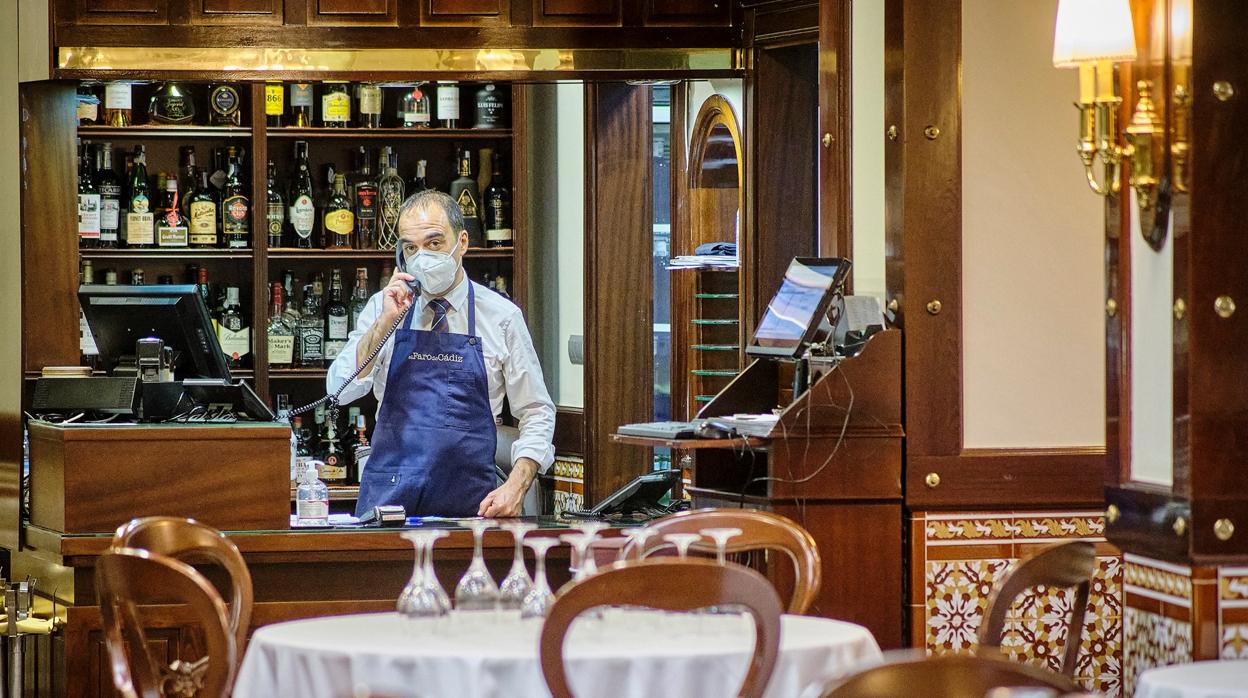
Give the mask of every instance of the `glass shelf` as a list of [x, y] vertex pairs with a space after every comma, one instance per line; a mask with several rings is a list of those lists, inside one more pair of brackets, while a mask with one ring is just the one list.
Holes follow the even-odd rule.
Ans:
[[328, 139], [482, 139], [494, 139], [511, 138], [512, 129], [441, 129], [437, 128], [417, 129], [395, 128], [332, 128], [316, 127], [310, 128], [282, 127], [267, 130], [266, 135], [271, 138]]
[[695, 293], [694, 297], [697, 299], [739, 299], [739, 294], [735, 293]]
[[692, 322], [695, 325], [710, 326], [716, 326], [739, 325], [739, 319], [693, 319]]
[[740, 347], [735, 344], [695, 344], [690, 347], [697, 351], [738, 351]]
[[738, 373], [738, 371], [734, 369], [693, 369], [689, 372], [694, 376], [705, 377], [735, 377]]
[[250, 137], [253, 130], [249, 127], [155, 125], [136, 125], [125, 127], [99, 126], [78, 126], [78, 135], [82, 137], [108, 137], [116, 139], [160, 138], [209, 138]]
[[695, 395], [694, 399], [698, 402], [705, 403], [712, 401], [716, 396], [714, 395]]

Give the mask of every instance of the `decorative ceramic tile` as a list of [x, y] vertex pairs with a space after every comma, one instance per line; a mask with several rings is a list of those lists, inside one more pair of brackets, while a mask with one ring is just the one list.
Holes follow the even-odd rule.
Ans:
[[1002, 559], [945, 562], [928, 562], [925, 574], [927, 618], [927, 646], [930, 651], [938, 654], [967, 651], [976, 644], [976, 634], [986, 609], [988, 597], [995, 583], [1008, 567], [1010, 561]]
[[1098, 514], [1072, 514], [1068, 515], [1020, 515], [1013, 520], [1017, 538], [1021, 540], [1041, 538], [1089, 538], [1102, 537], [1104, 533], [1104, 523], [1103, 516]]
[[955, 519], [927, 519], [925, 526], [928, 541], [970, 541], [993, 540], [1009, 541], [1014, 538], [1016, 531], [1009, 515], [981, 515]]
[[1134, 690], [1135, 680], [1139, 673], [1153, 667], [1192, 662], [1192, 629], [1190, 623], [1169, 618], [1159, 614], [1142, 611], [1128, 606], [1124, 610], [1123, 621], [1124, 635], [1123, 646], [1124, 666], [1123, 683], [1124, 695], [1131, 695]]
[[1081, 683], [1089, 690], [1109, 696], [1119, 695], [1123, 658], [1123, 646], [1122, 619], [1118, 617], [1087, 617], [1076, 667], [1076, 675]]
[[1118, 556], [1100, 556], [1091, 582], [1087, 612], [1088, 616], [1094, 618], [1118, 618], [1122, 616], [1123, 598], [1122, 581], [1124, 569]]
[[1123, 581], [1124, 585], [1179, 598], [1190, 600], [1192, 594], [1191, 573], [1190, 569], [1163, 563], [1155, 563], [1133, 556], [1124, 556], [1123, 571]]
[[1248, 571], [1241, 568], [1224, 568], [1219, 570], [1219, 596], [1221, 601], [1234, 601], [1248, 602]]
[[1223, 624], [1220, 651], [1220, 659], [1248, 659], [1248, 624]]

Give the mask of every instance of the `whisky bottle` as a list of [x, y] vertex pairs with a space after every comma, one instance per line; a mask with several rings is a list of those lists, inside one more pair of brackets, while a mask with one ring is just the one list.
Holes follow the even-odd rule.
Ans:
[[375, 83], [359, 83], [356, 87], [357, 106], [358, 116], [357, 126], [363, 128], [379, 128], [381, 124], [381, 116], [383, 104], [383, 97], [381, 87]]
[[224, 187], [221, 209], [222, 233], [226, 247], [235, 249], [248, 247], [249, 242], [249, 223], [250, 203], [240, 175], [240, 163], [236, 155], [236, 149], [231, 146], [228, 150], [228, 173]]
[[405, 92], [400, 102], [399, 117], [401, 125], [405, 128], [428, 128], [431, 124], [431, 101], [423, 83], [418, 83], [409, 92]]
[[149, 99], [149, 122], [155, 124], [189, 124], [193, 122], [196, 112], [193, 98], [189, 94], [184, 87], [175, 82], [162, 82]]
[[294, 346], [294, 361], [298, 365], [300, 353], [299, 331], [300, 311], [296, 295], [297, 281], [292, 270], [285, 270], [283, 276], [283, 296], [285, 304], [284, 316], [288, 324], [295, 333]]
[[280, 368], [289, 368], [294, 361], [295, 329], [290, 323], [285, 312], [284, 304], [283, 287], [280, 282], [273, 282], [271, 286], [271, 304], [268, 324], [266, 329], [268, 356], [268, 363], [271, 367]]
[[156, 236], [158, 246], [164, 248], [184, 248], [188, 246], [188, 225], [180, 209], [178, 193], [178, 179], [171, 174], [166, 177], [165, 194], [163, 203], [156, 221]]
[[319, 305], [319, 301], [313, 291], [313, 286], [309, 284], [303, 287], [303, 308], [300, 314], [298, 335], [300, 348], [299, 359], [299, 366], [307, 368], [321, 368], [325, 366], [324, 343], [325, 329], [323, 316]]
[[450, 189], [450, 195], [458, 204], [464, 219], [464, 224], [469, 236], [469, 247], [484, 247], [484, 239], [480, 216], [480, 194], [476, 180], [471, 177], [472, 150], [465, 147], [460, 153], [458, 171], [459, 177], [452, 182]]
[[437, 86], [437, 115], [440, 128], [453, 129], [459, 127], [460, 111], [460, 103], [459, 84], [454, 81], [438, 81]]
[[189, 218], [190, 214], [189, 207], [192, 194], [198, 185], [198, 179], [195, 145], [186, 145], [179, 148], [179, 168], [178, 173], [179, 189], [182, 194], [182, 207], [184, 216]]
[[344, 291], [341, 270], [335, 268], [332, 273], [332, 277], [328, 302], [325, 307], [326, 327], [324, 350], [326, 362], [332, 362], [346, 345], [350, 329], [350, 312], [343, 300]]
[[351, 188], [351, 195], [355, 218], [355, 230], [353, 248], [358, 249], [376, 249], [378, 220], [378, 181], [372, 174], [368, 149], [361, 145], [357, 150], [357, 171], [354, 176]]
[[79, 142], [78, 147], [78, 196], [77, 200], [79, 247], [84, 248], [98, 248], [101, 234], [101, 196], [93, 180], [91, 169], [90, 145]]
[[224, 306], [217, 331], [218, 339], [222, 350], [231, 368], [242, 368], [245, 357], [250, 353], [250, 331], [241, 310], [239, 299], [239, 287], [231, 286], [226, 289]]
[[130, 82], [118, 81], [105, 83], [105, 104], [104, 121], [111, 127], [127, 127], [133, 124], [132, 102], [132, 91]]
[[241, 126], [241, 101], [239, 91], [235, 86], [228, 84], [217, 84], [210, 86], [209, 102], [210, 110], [209, 124], [215, 126]]
[[351, 118], [351, 100], [346, 81], [325, 81], [324, 86], [324, 92], [322, 96], [322, 103], [321, 118], [323, 127], [332, 128], [344, 128], [349, 125]]
[[474, 116], [474, 129], [491, 129], [504, 128], [506, 121], [506, 106], [503, 96], [494, 83], [486, 83], [477, 90], [476, 94]]
[[274, 81], [267, 81], [264, 86], [266, 123], [267, 128], [281, 128], [285, 109], [284, 98], [285, 92], [282, 83]]
[[346, 193], [345, 186], [345, 176], [341, 174], [336, 174], [334, 180], [334, 190], [326, 205], [323, 218], [323, 224], [326, 248], [349, 249], [351, 245], [355, 221], [351, 203]]
[[398, 222], [401, 208], [404, 198], [404, 182], [397, 172], [397, 156], [388, 145], [383, 150], [381, 161], [383, 174], [378, 184], [378, 195], [380, 203], [379, 227], [377, 240], [379, 249], [394, 250], [399, 241]]
[[266, 213], [267, 235], [267, 243], [269, 248], [282, 247], [282, 235], [284, 227], [285, 211], [285, 204], [278, 190], [275, 182], [276, 174], [276, 167], [271, 159], [268, 163], [268, 171], [266, 189], [267, 209]]
[[291, 189], [289, 214], [290, 226], [293, 233], [293, 243], [296, 248], [313, 248], [312, 235], [315, 225], [315, 206], [313, 200], [312, 178], [308, 162], [308, 145], [306, 141], [298, 141], [294, 144], [298, 170]]
[[291, 118], [293, 126], [299, 128], [308, 128], [313, 126], [313, 85], [309, 83], [291, 83], [290, 88]]
[[502, 154], [496, 150], [493, 154], [493, 161], [491, 182], [484, 195], [485, 201], [485, 233], [488, 247], [510, 247], [513, 243], [513, 237], [511, 221], [511, 195], [502, 166]]
[[128, 247], [141, 248], [153, 247], [155, 241], [154, 234], [154, 218], [145, 161], [145, 149], [143, 145], [136, 145], [134, 150], [133, 167], [129, 188], [130, 192], [126, 217], [126, 243]]
[[115, 248], [119, 246], [122, 185], [113, 168], [113, 156], [111, 142], [97, 144], [97, 163], [95, 177], [95, 184], [100, 196], [100, 248]]
[[100, 119], [100, 100], [94, 88], [90, 85], [80, 83], [77, 88], [76, 95], [76, 114], [79, 126], [89, 126], [96, 125]]
[[368, 285], [368, 272], [366, 267], [358, 267], [356, 270], [356, 278], [350, 301], [350, 315], [349, 328], [355, 328], [358, 324], [358, 318], [365, 308], [370, 298], [370, 293]]
[[346, 461], [340, 449], [336, 426], [333, 419], [326, 418], [321, 441], [321, 453], [323, 464], [320, 473], [321, 479], [328, 484], [345, 484], [347, 477]]
[[199, 169], [198, 173], [199, 183], [194, 193], [190, 198], [189, 208], [189, 242], [192, 247], [201, 248], [214, 248], [218, 246], [218, 225], [217, 216], [219, 205], [210, 186], [207, 171]]
[[430, 189], [430, 187], [427, 182], [426, 174], [427, 168], [427, 160], [421, 159], [417, 161], [416, 171], [411, 183], [411, 187], [409, 193], [413, 194]]

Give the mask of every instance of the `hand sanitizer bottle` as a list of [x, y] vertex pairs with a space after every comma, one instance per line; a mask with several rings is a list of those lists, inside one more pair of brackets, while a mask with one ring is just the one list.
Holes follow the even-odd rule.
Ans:
[[315, 465], [309, 464], [304, 472], [297, 489], [296, 506], [296, 524], [304, 526], [328, 526], [329, 509], [328, 488], [319, 478]]

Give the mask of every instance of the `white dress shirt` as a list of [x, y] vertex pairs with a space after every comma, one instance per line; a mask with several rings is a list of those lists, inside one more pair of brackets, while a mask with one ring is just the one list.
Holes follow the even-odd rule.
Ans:
[[[443, 297], [452, 305], [447, 316], [449, 333], [467, 334], [468, 329], [467, 306], [468, 298], [468, 283], [473, 283], [476, 303], [476, 333], [481, 337], [491, 407], [497, 423], [505, 396], [509, 399], [512, 414], [518, 420], [519, 436], [511, 448], [512, 465], [521, 457], [532, 458], [544, 473], [554, 461], [553, 436], [555, 424], [555, 409], [544, 382], [543, 373], [526, 324], [519, 308], [506, 298], [482, 285], [471, 282], [466, 277]], [[359, 340], [375, 323], [381, 312], [383, 296], [379, 291], [369, 301], [362, 311], [345, 347], [328, 370], [327, 389], [331, 394], [355, 371]], [[380, 405], [383, 400], [394, 341], [392, 336], [387, 341], [369, 371], [352, 381], [339, 398], [342, 404], [353, 402], [372, 390]], [[414, 299], [413, 329], [431, 329], [434, 312], [423, 294]]]

